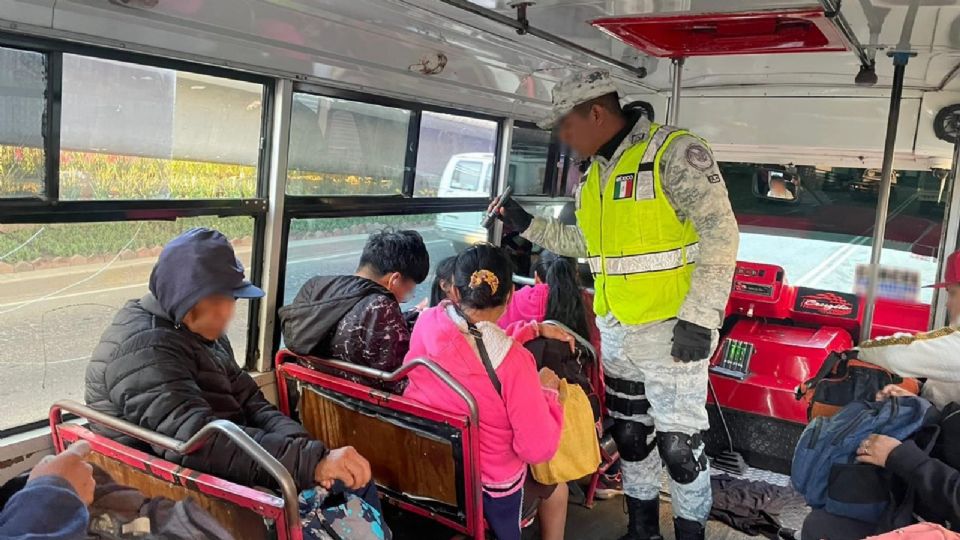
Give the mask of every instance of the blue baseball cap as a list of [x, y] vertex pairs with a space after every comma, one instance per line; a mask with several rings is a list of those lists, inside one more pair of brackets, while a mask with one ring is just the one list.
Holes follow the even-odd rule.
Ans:
[[167, 314], [177, 323], [203, 298], [214, 295], [220, 295], [236, 298], [259, 298], [265, 295], [264, 291], [245, 278], [243, 265], [236, 256], [232, 246], [227, 238], [221, 232], [206, 228], [193, 228], [176, 237], [165, 246], [150, 276], [149, 289]]

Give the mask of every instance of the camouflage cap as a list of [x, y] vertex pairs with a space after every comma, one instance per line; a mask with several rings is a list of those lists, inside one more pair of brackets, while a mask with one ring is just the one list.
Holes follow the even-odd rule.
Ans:
[[562, 117], [569, 113], [575, 106], [595, 98], [618, 91], [612, 80], [609, 71], [600, 68], [576, 73], [556, 84], [552, 90], [552, 111], [542, 120], [537, 124], [544, 129], [552, 129]]

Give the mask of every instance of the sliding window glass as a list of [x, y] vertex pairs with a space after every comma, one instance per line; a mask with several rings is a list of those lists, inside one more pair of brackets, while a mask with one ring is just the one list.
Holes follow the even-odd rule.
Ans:
[[0, 48], [0, 197], [42, 197], [45, 166], [43, 133], [45, 106], [46, 68], [44, 55], [33, 52], [4, 48]]
[[543, 195], [548, 194], [545, 188], [545, 179], [548, 165], [547, 161], [551, 140], [550, 132], [538, 129], [519, 127], [514, 127], [512, 137], [507, 172], [507, 184], [513, 187], [515, 195]]
[[415, 181], [415, 195], [419, 197], [473, 197], [488, 198], [491, 193], [496, 164], [495, 158], [498, 126], [494, 121], [434, 112], [424, 111], [421, 118]]
[[486, 230], [480, 225], [485, 212], [447, 212], [449, 213], [388, 216], [301, 219], [292, 219], [287, 242], [287, 256], [283, 296], [284, 302], [290, 303], [307, 280], [316, 275], [349, 275], [356, 272], [361, 253], [369, 235], [387, 228], [413, 230], [421, 234], [429, 254], [431, 273], [409, 298], [401, 299], [405, 308], [410, 308], [429, 297], [429, 288], [433, 279], [433, 271], [442, 259], [455, 255], [467, 246], [486, 240]]
[[251, 198], [256, 196], [257, 176], [263, 108], [263, 85], [157, 67], [65, 54], [63, 60], [60, 172], [60, 198], [64, 200], [201, 199]]
[[[147, 294], [150, 273], [164, 245], [173, 238], [192, 227], [207, 227], [219, 230], [229, 238], [249, 277], [253, 253], [254, 218], [245, 216], [223, 218], [208, 216], [167, 221], [32, 224], [0, 225], [0, 345], [0, 365], [5, 379], [0, 387], [5, 403], [0, 430], [43, 419], [51, 403], [61, 399], [83, 400], [84, 372], [101, 336], [123, 304]], [[242, 366], [246, 357], [249, 309], [246, 300], [237, 303], [236, 316], [227, 332], [237, 361]]]
[[394, 195], [402, 193], [408, 134], [411, 112], [407, 110], [296, 92], [294, 96], [288, 159], [287, 193], [291, 195], [313, 196], [328, 195]]

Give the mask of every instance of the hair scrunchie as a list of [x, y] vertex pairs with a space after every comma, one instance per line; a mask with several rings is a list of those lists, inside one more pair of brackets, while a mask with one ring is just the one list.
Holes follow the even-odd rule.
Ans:
[[480, 287], [484, 282], [490, 287], [492, 296], [496, 294], [499, 287], [499, 279], [492, 271], [484, 269], [474, 271], [471, 276], [469, 286], [472, 290]]

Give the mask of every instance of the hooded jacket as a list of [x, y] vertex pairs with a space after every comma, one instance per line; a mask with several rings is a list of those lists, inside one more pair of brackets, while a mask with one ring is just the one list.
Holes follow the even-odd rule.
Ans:
[[543, 282], [534, 285], [516, 289], [513, 294], [505, 312], [498, 321], [498, 325], [504, 329], [519, 321], [525, 322], [534, 321], [541, 322], [545, 320], [549, 295], [549, 286]]
[[[285, 346], [299, 355], [335, 359], [388, 372], [393, 371], [400, 366], [409, 348], [410, 330], [397, 301], [391, 292], [374, 281], [358, 276], [318, 276], [311, 279], [302, 287], [291, 305], [282, 307], [279, 311]], [[363, 384], [371, 384], [361, 377], [344, 373], [336, 374]], [[388, 390], [400, 392], [403, 384], [385, 385]]]
[[[105, 330], [86, 370], [85, 402], [92, 408], [184, 442], [212, 420], [225, 419], [236, 423], [289, 470], [300, 489], [314, 486], [314, 469], [327, 452], [322, 443], [311, 439], [302, 426], [281, 413], [267, 401], [252, 378], [238, 366], [227, 337], [209, 341], [173, 321], [173, 314], [183, 308], [176, 303], [163, 304], [151, 293], [139, 300], [131, 300], [118, 312], [110, 326]], [[155, 449], [164, 459], [244, 485], [277, 488], [271, 476], [225, 437], [216, 436], [200, 451], [186, 456]], [[142, 448], [141, 444], [119, 434], [98, 429], [104, 434], [125, 444]], [[179, 293], [170, 289], [164, 298], [181, 299], [191, 296], [189, 291]]]
[[[452, 308], [449, 300], [421, 313], [413, 332], [408, 360], [424, 356], [435, 362], [468, 390], [477, 402], [479, 413], [479, 435], [481, 478], [484, 486], [493, 497], [508, 496], [522, 487], [528, 464], [542, 463], [552, 458], [558, 448], [564, 414], [556, 391], [542, 388], [533, 356], [522, 345], [537, 336], [536, 327], [528, 322], [515, 324], [504, 331], [495, 324], [482, 322], [477, 325], [502, 388], [502, 394], [498, 394], [489, 377], [478, 354], [474, 340], [468, 333], [466, 323]], [[430, 407], [458, 414], [468, 414], [467, 406], [451, 389], [426, 369], [415, 369], [409, 373], [409, 385], [403, 395]]]

